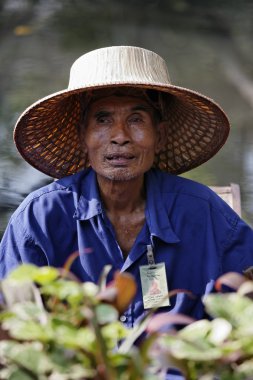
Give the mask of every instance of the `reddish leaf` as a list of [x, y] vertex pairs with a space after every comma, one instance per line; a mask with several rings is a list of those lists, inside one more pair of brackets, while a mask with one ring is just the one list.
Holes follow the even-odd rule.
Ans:
[[65, 262], [63, 267], [65, 270], [66, 271], [70, 271], [73, 263], [80, 255], [89, 254], [93, 252], [92, 248], [85, 248], [82, 252], [76, 251], [75, 251], [71, 254], [69, 256]]
[[71, 267], [73, 263], [77, 258], [78, 256], [79, 258], [79, 251], [76, 251], [72, 253], [65, 262], [63, 268], [66, 272], [69, 272]]
[[114, 303], [117, 297], [117, 289], [114, 287], [110, 286], [108, 287], [98, 293], [97, 298], [98, 300], [110, 303]]
[[224, 285], [234, 289], [238, 289], [243, 283], [247, 281], [247, 279], [242, 275], [238, 273], [234, 272], [231, 272], [227, 273], [218, 278], [215, 284], [215, 287], [217, 291], [221, 291], [222, 290], [222, 286]]
[[117, 289], [117, 296], [114, 305], [121, 315], [121, 313], [128, 307], [135, 295], [137, 290], [137, 286], [135, 280], [132, 275], [128, 273], [124, 273], [116, 272], [114, 276], [114, 279], [111, 285]]
[[180, 293], [182, 293], [186, 294], [191, 298], [193, 299], [197, 297], [192, 293], [192, 292], [185, 289], [177, 289], [170, 291], [169, 294], [170, 299], [171, 297], [176, 295]]
[[152, 333], [157, 331], [165, 326], [173, 324], [180, 324], [187, 325], [195, 321], [193, 318], [186, 316], [182, 314], [161, 313], [156, 315], [149, 321], [147, 328], [147, 332]]
[[121, 315], [129, 305], [136, 293], [137, 288], [136, 283], [132, 275], [125, 273], [115, 272], [113, 281], [110, 282], [106, 288], [101, 291], [98, 295], [98, 299], [109, 303], [113, 305]]

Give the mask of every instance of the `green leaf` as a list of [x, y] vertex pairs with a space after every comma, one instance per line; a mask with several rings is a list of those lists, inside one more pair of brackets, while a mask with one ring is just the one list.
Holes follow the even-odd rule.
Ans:
[[90, 360], [85, 353], [78, 351], [70, 349], [63, 348], [62, 345], [55, 344], [51, 349], [47, 351], [48, 356], [54, 367], [55, 371], [60, 372], [65, 374], [72, 373], [74, 367], [75, 369], [79, 368], [78, 372], [88, 373], [95, 373]]
[[41, 310], [41, 307], [31, 302], [28, 302], [24, 303], [20, 303], [13, 305], [10, 309], [10, 311], [15, 317], [25, 321], [31, 320], [36, 321], [40, 321], [45, 319], [46, 312], [45, 310]]
[[77, 329], [72, 326], [65, 323], [60, 323], [62, 324], [54, 325], [53, 329], [54, 333], [54, 341], [58, 344], [66, 348], [78, 349], [82, 348], [93, 353], [96, 348], [96, 340], [95, 335], [92, 329], [86, 327]]
[[34, 380], [34, 376], [23, 369], [19, 368], [18, 366], [14, 364], [8, 363], [8, 365], [0, 370], [0, 379], [3, 380], [11, 380], [9, 379], [16, 380]]
[[[126, 354], [119, 354], [118, 352], [114, 352], [113, 355], [110, 355], [110, 363], [116, 371], [115, 372], [115, 379], [123, 379], [121, 380], [128, 379], [143, 379], [147, 380], [149, 379], [146, 375], [145, 371], [144, 362], [137, 347], [133, 347], [130, 353]], [[156, 380], [159, 378], [156, 376]]]
[[29, 346], [22, 345], [19, 349], [14, 352], [13, 352], [11, 357], [15, 360], [15, 363], [19, 364], [23, 367], [28, 369], [34, 373], [39, 374], [43, 374], [47, 372], [52, 369], [52, 365], [45, 354], [42, 350], [42, 347], [38, 350], [37, 346], [33, 345]]
[[108, 324], [117, 320], [118, 318], [118, 312], [113, 306], [106, 304], [98, 304], [95, 309], [95, 311], [98, 323], [102, 325], [107, 324]]
[[35, 287], [34, 283], [29, 280], [20, 282], [14, 280], [6, 279], [2, 281], [2, 288], [3, 294], [8, 308], [9, 307], [16, 303], [30, 301], [36, 302], [37, 290], [36, 285]]
[[118, 342], [123, 339], [128, 335], [129, 331], [121, 322], [117, 321], [116, 321], [104, 326], [103, 326], [101, 330], [103, 338], [106, 340], [107, 347], [111, 349], [112, 349], [117, 346]]
[[[97, 372], [95, 369], [85, 368], [84, 366], [77, 364], [70, 366], [64, 374], [65, 374], [64, 380], [79, 380], [90, 379], [92, 380], [96, 378]], [[55, 376], [56, 380], [58, 379]]]
[[53, 368], [44, 351], [43, 350], [43, 346], [38, 343], [30, 343], [22, 344], [11, 341], [2, 341], [0, 344], [0, 354], [2, 358], [5, 357], [9, 363], [13, 362], [15, 365], [25, 369], [37, 375], [45, 373]]
[[47, 266], [43, 267], [39, 267], [37, 271], [34, 271], [33, 278], [33, 280], [37, 283], [41, 285], [44, 285], [52, 282], [58, 278], [59, 276], [59, 271], [55, 268]]
[[197, 362], [204, 361], [208, 362], [212, 360], [216, 360], [222, 357], [222, 350], [216, 347], [212, 347], [205, 341], [192, 342], [188, 342], [180, 340], [175, 340], [169, 348], [169, 350], [175, 358], [179, 359], [183, 359], [192, 360]]
[[210, 331], [211, 329], [211, 322], [207, 320], [203, 319], [195, 322], [185, 327], [179, 332], [179, 336], [184, 339], [195, 342], [196, 341], [200, 339], [205, 339], [205, 338]]
[[0, 312], [0, 323], [1, 323], [5, 320], [7, 320], [13, 317], [14, 315], [15, 314], [8, 309], [6, 309]]
[[36, 275], [39, 269], [38, 267], [32, 264], [23, 264], [19, 266], [10, 273], [7, 278], [9, 280], [13, 280], [18, 282], [22, 282], [33, 281], [34, 277], [34, 275]]
[[215, 318], [211, 323], [211, 330], [208, 337], [209, 342], [210, 342], [215, 345], [219, 345], [223, 343], [229, 336], [232, 330], [232, 326], [227, 320], [220, 318]]
[[241, 364], [236, 367], [236, 371], [237, 373], [249, 376], [252, 376], [253, 372], [253, 357], [252, 359], [246, 360]]
[[10, 281], [13, 283], [17, 283], [19, 284], [23, 282], [35, 282], [41, 285], [53, 282], [55, 280], [59, 277], [59, 272], [56, 268], [47, 266], [42, 267], [38, 267], [34, 265], [30, 264], [22, 264], [9, 274], [9, 275], [6, 280], [6, 281]]
[[216, 318], [219, 317], [228, 320], [235, 328], [241, 324], [247, 324], [251, 323], [251, 319], [253, 314], [253, 301], [247, 297], [241, 295], [237, 293], [231, 293], [227, 294], [211, 294], [205, 297], [203, 301], [205, 305], [207, 311], [211, 316]]
[[3, 328], [8, 330], [11, 337], [21, 340], [38, 340], [42, 342], [47, 342], [51, 340], [52, 340], [53, 336], [52, 332], [49, 328], [42, 325], [39, 322], [37, 323], [33, 321], [23, 321], [17, 318], [12, 318], [12, 319], [4, 321], [3, 324]]
[[86, 282], [81, 285], [82, 287], [84, 296], [92, 300], [98, 293], [99, 289], [97, 285], [91, 282]]
[[43, 286], [41, 290], [42, 294], [50, 296], [54, 296], [61, 300], [66, 301], [67, 301], [73, 305], [78, 304], [84, 299], [83, 291], [81, 285], [72, 281], [59, 279], [59, 280], [49, 284]]
[[[89, 362], [81, 357], [82, 360], [78, 362], [78, 356], [73, 350], [73, 353], [57, 346], [52, 350], [46, 352], [43, 345], [36, 343], [28, 343], [22, 344], [11, 341], [2, 341], [0, 344], [0, 354], [2, 364], [5, 358], [7, 368], [0, 373], [4, 375], [0, 378], [9, 380], [12, 373], [16, 376], [16, 374], [23, 374], [29, 377], [24, 377], [24, 379], [34, 380], [35, 376], [39, 379], [48, 379], [48, 373], [51, 373], [52, 378], [57, 379], [75, 380], [94, 378], [96, 373], [96, 369], [92, 368]], [[34, 376], [30, 377], [27, 373], [30, 371]]]

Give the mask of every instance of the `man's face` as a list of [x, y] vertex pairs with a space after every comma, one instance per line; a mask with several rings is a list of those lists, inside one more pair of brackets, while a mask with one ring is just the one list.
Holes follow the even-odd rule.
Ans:
[[158, 125], [155, 125], [154, 116], [154, 112], [152, 108], [145, 99], [129, 96], [109, 96], [94, 101], [88, 108], [85, 122], [84, 131], [82, 135], [82, 144], [88, 155], [91, 166], [98, 175], [109, 180], [120, 181], [128, 180], [143, 176], [146, 171], [150, 169], [153, 164], [156, 149], [158, 149], [159, 133]]

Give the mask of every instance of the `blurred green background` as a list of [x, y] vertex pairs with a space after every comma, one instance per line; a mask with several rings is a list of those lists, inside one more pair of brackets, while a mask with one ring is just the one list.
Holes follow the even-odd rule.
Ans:
[[216, 100], [222, 107], [229, 117], [232, 129], [226, 145], [211, 161], [184, 175], [207, 185], [224, 185], [235, 182], [240, 184], [242, 196], [243, 218], [253, 226], [253, 39], [253, 1], [239, 0], [191, 0], [129, 0], [125, 1], [113, 0], [85, 0], [81, 1], [61, 0], [1, 0], [0, 5], [0, 190], [0, 237], [11, 214], [26, 194], [48, 182], [49, 178], [27, 165], [17, 152], [12, 140], [13, 127], [20, 113], [29, 105], [40, 98], [67, 87], [70, 66], [76, 58], [88, 51], [96, 48], [113, 45], [134, 45], [153, 50], [162, 56], [167, 61], [172, 83], [198, 91]]

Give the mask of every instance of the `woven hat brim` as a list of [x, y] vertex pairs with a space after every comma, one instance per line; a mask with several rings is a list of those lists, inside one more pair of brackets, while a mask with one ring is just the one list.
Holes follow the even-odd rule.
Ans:
[[89, 165], [87, 159], [81, 148], [78, 133], [82, 109], [80, 98], [80, 94], [91, 89], [122, 86], [157, 90], [172, 95], [168, 107], [167, 113], [169, 114], [165, 148], [155, 156], [154, 167], [173, 174], [180, 174], [197, 167], [212, 158], [223, 146], [228, 136], [230, 128], [228, 119], [222, 108], [211, 99], [194, 91], [181, 87], [172, 85], [140, 83], [119, 83], [104, 84], [82, 88], [68, 89], [54, 93], [38, 101], [25, 110], [18, 120], [14, 130], [14, 140], [18, 150], [24, 159], [36, 169], [54, 178], [59, 178], [76, 173]]

